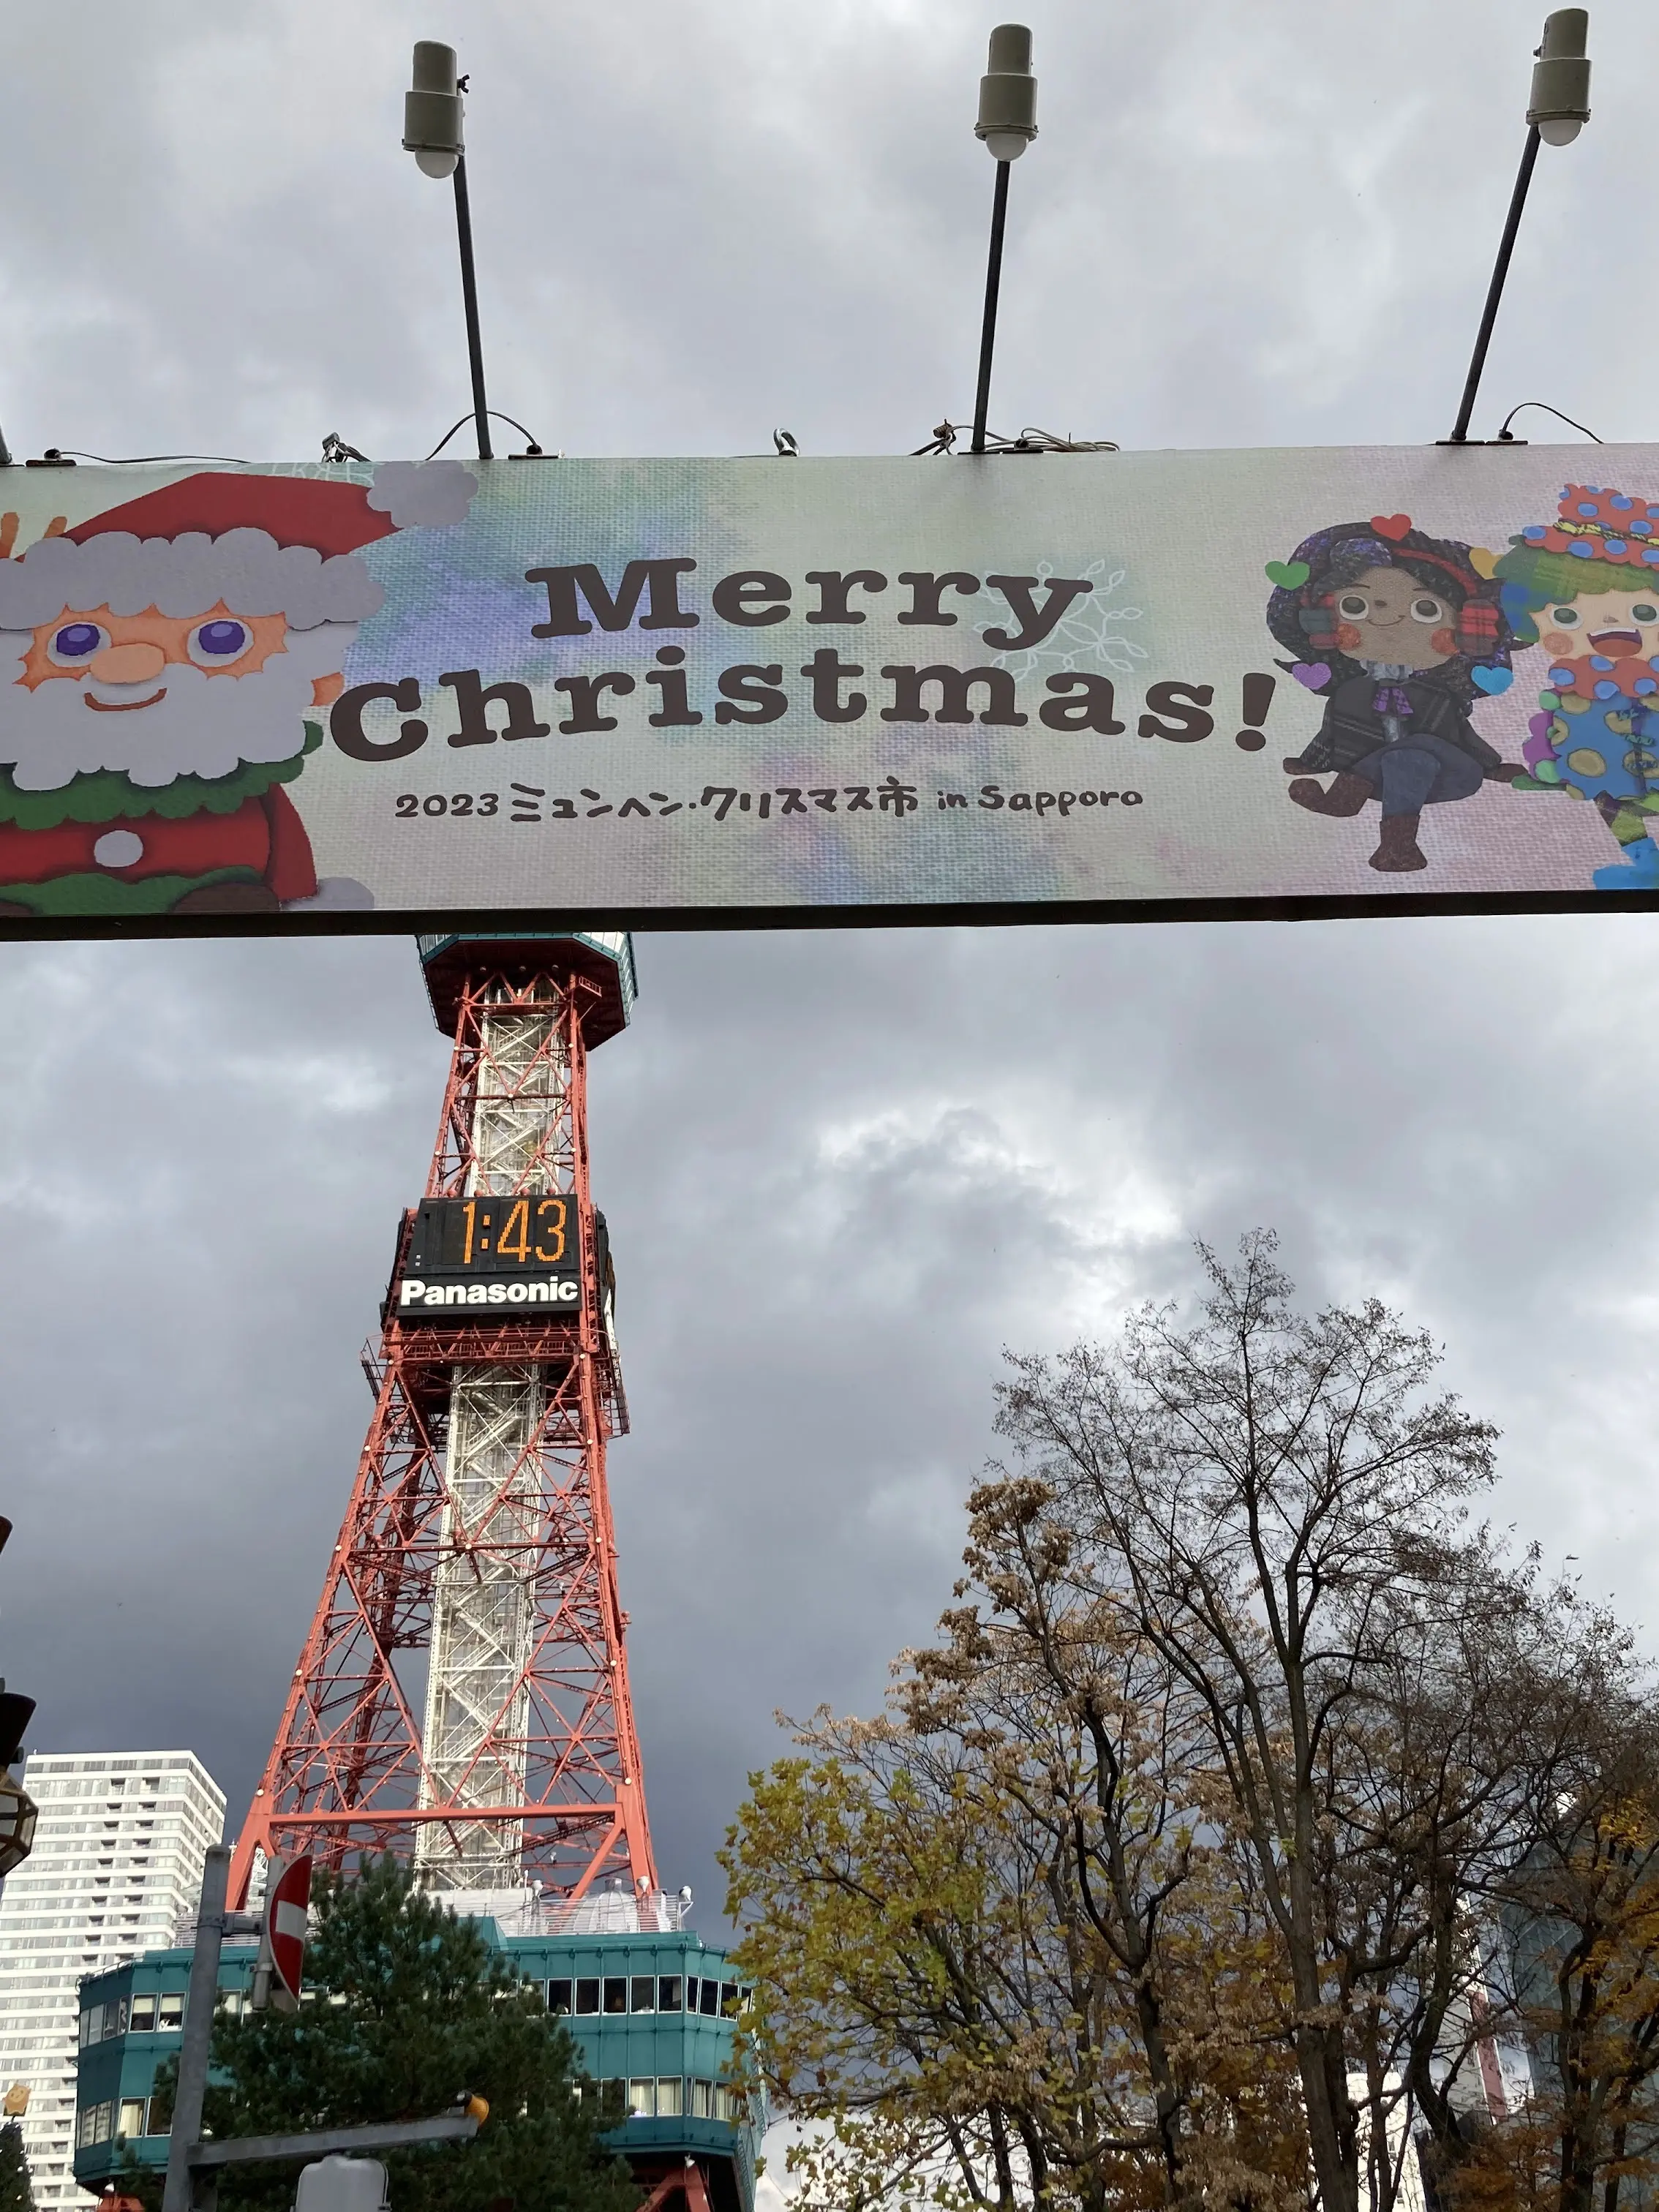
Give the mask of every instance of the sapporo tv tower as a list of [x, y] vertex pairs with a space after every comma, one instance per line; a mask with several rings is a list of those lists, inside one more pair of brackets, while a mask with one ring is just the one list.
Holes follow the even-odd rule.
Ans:
[[377, 1402], [343, 1527], [230, 1874], [233, 1906], [270, 1863], [306, 1853], [337, 1870], [389, 1850], [411, 1862], [422, 1887], [506, 1912], [514, 1891], [521, 1907], [623, 1908], [635, 1927], [676, 1925], [678, 1899], [659, 1899], [629, 1689], [606, 1476], [606, 1442], [627, 1425], [614, 1334], [609, 1245], [588, 1188], [586, 1054], [625, 1026], [635, 992], [627, 937], [510, 933], [426, 937], [418, 940], [434, 1012], [454, 1047], [425, 1200], [403, 1218], [375, 1370]]

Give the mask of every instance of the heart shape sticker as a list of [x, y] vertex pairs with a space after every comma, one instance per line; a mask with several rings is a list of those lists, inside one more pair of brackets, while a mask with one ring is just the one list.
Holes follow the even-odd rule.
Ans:
[[1477, 689], [1486, 696], [1497, 696], [1508, 690], [1513, 683], [1513, 675], [1510, 670], [1498, 666], [1475, 665], [1470, 671], [1471, 679]]
[[1264, 573], [1275, 586], [1287, 589], [1297, 588], [1308, 581], [1311, 572], [1308, 563], [1301, 561], [1282, 562], [1274, 560], [1266, 563]]
[[1290, 671], [1295, 680], [1310, 690], [1318, 691], [1329, 681], [1332, 672], [1330, 666], [1322, 661], [1310, 664], [1297, 664]]
[[1484, 579], [1490, 580], [1494, 575], [1498, 556], [1486, 547], [1470, 547], [1468, 556], [1471, 567]]
[[1392, 542], [1400, 542], [1411, 530], [1413, 526], [1409, 516], [1402, 513], [1387, 516], [1378, 515], [1370, 518], [1371, 526], [1380, 536]]

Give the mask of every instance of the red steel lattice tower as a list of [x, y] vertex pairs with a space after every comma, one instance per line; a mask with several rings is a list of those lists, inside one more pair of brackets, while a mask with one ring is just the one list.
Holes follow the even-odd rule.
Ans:
[[[586, 1054], [626, 1024], [633, 994], [631, 947], [623, 935], [464, 934], [419, 940], [434, 1012], [455, 1043], [426, 1197], [452, 1204], [404, 1214], [377, 1362], [377, 1402], [339, 1540], [232, 1867], [231, 1901], [243, 1903], [258, 1864], [305, 1851], [336, 1869], [390, 1849], [412, 1863], [423, 1886], [452, 1893], [540, 1889], [570, 1903], [620, 1886], [637, 1902], [658, 1891], [629, 1683], [606, 1474], [606, 1441], [627, 1425], [615, 1343], [607, 1239], [589, 1194]], [[485, 1224], [526, 1217], [490, 1200], [525, 1200], [560, 1228], [535, 1254], [562, 1255], [562, 1280], [503, 1286], [465, 1241], [473, 1277], [433, 1288], [415, 1281], [416, 1245], [436, 1215]]]

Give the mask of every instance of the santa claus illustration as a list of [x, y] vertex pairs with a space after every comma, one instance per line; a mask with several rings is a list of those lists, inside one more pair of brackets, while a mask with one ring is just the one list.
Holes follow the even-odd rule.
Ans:
[[345, 653], [384, 596], [357, 550], [402, 527], [462, 520], [477, 482], [460, 463], [383, 465], [368, 487], [337, 479], [198, 472], [65, 529], [60, 525], [15, 555], [16, 517], [0, 517], [0, 916], [252, 915], [289, 907], [372, 905], [364, 888], [337, 879], [319, 888], [306, 828], [286, 789], [321, 742], [326, 710], [343, 689]]

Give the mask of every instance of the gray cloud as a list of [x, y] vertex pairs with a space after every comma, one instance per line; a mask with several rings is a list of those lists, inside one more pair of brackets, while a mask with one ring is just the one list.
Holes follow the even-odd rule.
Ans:
[[[633, 1433], [612, 1455], [635, 1680], [663, 1872], [714, 1897], [710, 1852], [781, 1707], [871, 1705], [893, 1656], [945, 1602], [1001, 1346], [1048, 1346], [1192, 1281], [1188, 1240], [1273, 1220], [1309, 1297], [1382, 1289], [1445, 1339], [1449, 1379], [1505, 1428], [1501, 1510], [1650, 1621], [1656, 1522], [1646, 1455], [1654, 1319], [1647, 1102], [1656, 1065], [1647, 916], [1559, 920], [684, 936], [644, 939], [639, 1019], [593, 1065], [595, 1182], [615, 1234]], [[468, 131], [494, 397], [553, 445], [583, 452], [756, 451], [781, 422], [812, 452], [902, 450], [969, 402], [991, 171], [968, 130], [985, 22], [933, 0], [803, 11], [733, 0], [692, 12], [638, 0], [583, 22], [505, 4], [123, 8], [26, 0], [8, 18], [8, 128], [0, 141], [0, 419], [15, 447], [308, 457], [333, 428], [377, 456], [419, 456], [467, 404], [448, 204], [396, 145], [410, 39], [454, 36], [475, 78]], [[0, 948], [0, 1357], [13, 1544], [0, 1568], [7, 1674], [40, 1698], [42, 1743], [193, 1742], [240, 1805], [261, 1762], [339, 1521], [370, 1405], [355, 1358], [374, 1326], [398, 1211], [422, 1185], [445, 1063], [404, 943]], [[1518, 148], [1533, 23], [1499, 0], [1369, 15], [1297, 1], [1114, 12], [1047, 0], [1035, 6], [1044, 133], [1016, 179], [996, 418], [1150, 445], [1428, 440], [1448, 423]], [[1548, 398], [1609, 435], [1640, 436], [1655, 308], [1631, 261], [1632, 173], [1659, 31], [1634, 0], [1605, 0], [1594, 16], [1597, 116], [1578, 147], [1545, 156], [1490, 374], [1488, 408]]]
[[[744, 0], [691, 10], [635, 0], [582, 23], [520, 5], [366, 0], [349, 14], [307, 0], [272, 11], [164, 0], [139, 16], [100, 0], [58, 8], [25, 0], [9, 19], [9, 122], [0, 163], [9, 353], [2, 416], [19, 444], [301, 455], [333, 426], [376, 453], [421, 453], [467, 404], [447, 190], [420, 177], [397, 143], [410, 38], [418, 31], [455, 38], [472, 73], [469, 152], [495, 396], [553, 445], [584, 452], [755, 450], [786, 415], [811, 452], [901, 450], [969, 402], [991, 171], [969, 130], [985, 26], [936, 0], [800, 10]], [[1533, 27], [1503, 0], [1469, 0], [1455, 12], [1410, 0], [1383, 18], [1300, 0], [1244, 12], [1214, 0], [1140, 12], [1042, 0], [1034, 8], [1043, 134], [1016, 173], [998, 412], [1146, 445], [1422, 440], [1447, 427], [1519, 149]], [[1627, 368], [1654, 334], [1654, 306], [1619, 241], [1658, 33], [1638, 0], [1607, 0], [1595, 15], [1596, 118], [1578, 145], [1545, 155], [1492, 362], [1492, 403], [1550, 397], [1611, 437], [1641, 434], [1641, 386]]]

